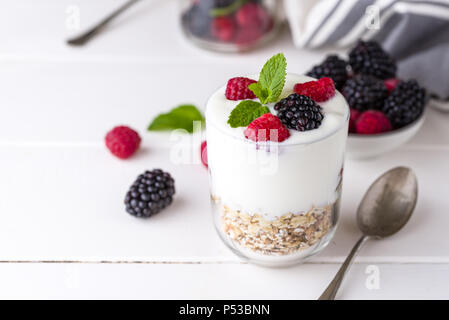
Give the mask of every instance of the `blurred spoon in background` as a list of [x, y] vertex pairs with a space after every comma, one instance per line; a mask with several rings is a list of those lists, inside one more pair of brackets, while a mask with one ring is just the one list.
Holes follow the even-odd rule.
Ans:
[[129, 0], [107, 16], [98, 23], [86, 31], [79, 35], [73, 38], [67, 40], [67, 44], [74, 46], [81, 46], [85, 44], [96, 35], [111, 21], [119, 15], [125, 11], [140, 0]]

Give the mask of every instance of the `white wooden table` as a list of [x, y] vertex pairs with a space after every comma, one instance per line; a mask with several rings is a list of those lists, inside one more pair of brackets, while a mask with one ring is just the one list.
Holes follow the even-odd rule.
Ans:
[[[365, 190], [379, 174], [396, 165], [408, 165], [416, 171], [420, 185], [420, 197], [416, 211], [409, 224], [398, 234], [389, 239], [368, 243], [359, 256], [339, 294], [341, 299], [449, 298], [449, 193], [449, 116], [429, 109], [425, 125], [416, 137], [400, 149], [381, 158], [363, 162], [347, 161], [340, 224], [335, 238], [326, 250], [306, 264], [286, 269], [268, 269], [242, 263], [220, 242], [213, 229], [208, 200], [207, 171], [200, 165], [175, 165], [169, 161], [170, 142], [165, 134], [152, 134], [144, 131], [153, 116], [180, 103], [191, 102], [203, 108], [208, 95], [232, 76], [257, 72], [267, 58], [280, 51], [285, 53], [290, 71], [300, 73], [322, 59], [325, 53], [300, 50], [293, 47], [287, 32], [267, 48], [242, 55], [215, 54], [195, 48], [183, 39], [178, 26], [176, 1], [144, 1], [115, 21], [107, 31], [84, 48], [68, 48], [62, 40], [79, 31], [73, 29], [73, 16], [80, 12], [80, 27], [84, 29], [122, 2], [118, 0], [1, 0], [0, 8], [0, 298], [91, 298], [216, 299], [314, 299], [323, 291], [359, 235], [355, 222], [355, 209]], [[128, 187], [139, 172], [161, 166], [173, 174], [177, 185], [176, 201], [164, 212], [147, 220], [135, 219], [124, 212], [123, 197]], [[122, 123], [138, 129], [143, 139], [143, 148], [130, 161], [121, 161], [111, 156], [104, 146], [103, 137], [109, 128]]]

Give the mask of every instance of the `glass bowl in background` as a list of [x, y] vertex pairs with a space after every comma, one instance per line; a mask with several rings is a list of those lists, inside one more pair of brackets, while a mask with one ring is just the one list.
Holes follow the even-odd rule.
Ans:
[[187, 38], [197, 45], [206, 49], [224, 52], [235, 52], [246, 51], [261, 45], [273, 38], [280, 28], [281, 21], [279, 16], [280, 10], [280, 1], [276, 0], [181, 0], [181, 23], [182, 29]]

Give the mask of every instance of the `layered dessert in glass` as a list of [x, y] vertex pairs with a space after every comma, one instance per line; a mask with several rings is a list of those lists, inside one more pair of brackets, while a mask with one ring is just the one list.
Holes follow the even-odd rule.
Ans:
[[[337, 90], [325, 101], [315, 102], [294, 92], [295, 85], [316, 80], [309, 77], [288, 73], [281, 93], [277, 100], [263, 104], [270, 111], [253, 123], [261, 122], [265, 119], [282, 122], [288, 137], [280, 130], [278, 138], [272, 139], [251, 137], [250, 130], [252, 125], [236, 127], [230, 125], [230, 114], [241, 101], [227, 99], [227, 85], [219, 89], [208, 99], [206, 115], [208, 164], [210, 172], [210, 192], [215, 226], [222, 239], [235, 253], [251, 262], [271, 266], [283, 266], [297, 263], [323, 249], [333, 236], [338, 219], [345, 146], [348, 129], [349, 108], [343, 96]], [[257, 81], [259, 76], [247, 77]], [[259, 102], [258, 98], [248, 100]], [[312, 106], [307, 109], [307, 102]]]

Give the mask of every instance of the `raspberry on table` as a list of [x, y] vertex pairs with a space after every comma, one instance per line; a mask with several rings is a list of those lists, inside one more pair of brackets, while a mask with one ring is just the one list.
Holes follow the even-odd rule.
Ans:
[[148, 217], [159, 212], [171, 204], [175, 193], [174, 180], [168, 172], [165, 172], [160, 169], [155, 169], [151, 171], [146, 171], [142, 174], [138, 176], [134, 183], [131, 186], [125, 197], [125, 201], [126, 211], [130, 214], [137, 217]]
[[401, 128], [415, 121], [422, 113], [425, 106], [426, 94], [425, 89], [420, 87], [416, 80], [401, 81], [386, 100], [382, 109], [382, 110], [390, 120], [392, 124], [395, 128]]
[[126, 159], [133, 155], [139, 147], [141, 139], [138, 133], [134, 130], [126, 126], [117, 126], [107, 133], [105, 139], [105, 143], [110, 152], [119, 158]]
[[288, 128], [300, 131], [304, 131], [316, 129], [320, 126], [324, 116], [322, 112], [322, 108], [313, 100], [310, 97], [294, 93], [289, 96], [279, 101], [274, 107], [281, 122]]
[[242, 77], [237, 77], [229, 79], [228, 81], [225, 93], [226, 98], [230, 100], [238, 100], [251, 99], [255, 99], [256, 97], [252, 91], [248, 87], [251, 83], [256, 83], [257, 81], [248, 78]]
[[345, 97], [350, 107], [360, 111], [364, 111], [368, 109], [381, 109], [388, 95], [388, 91], [383, 82], [373, 77], [364, 75], [362, 75], [349, 79], [342, 89], [342, 93]]
[[356, 133], [363, 134], [376, 134], [390, 131], [392, 130], [392, 126], [387, 116], [380, 111], [376, 110], [368, 110], [360, 114], [356, 122]]
[[281, 142], [287, 139], [290, 135], [289, 131], [276, 116], [270, 113], [267, 113], [252, 121], [244, 132], [245, 138], [255, 141], [268, 141]]
[[384, 51], [378, 43], [374, 41], [364, 41], [360, 40], [353, 49], [349, 52], [349, 63], [354, 73], [370, 75], [380, 79], [386, 79], [395, 77], [397, 67], [395, 62], [388, 53]]
[[203, 141], [201, 144], [200, 149], [200, 153], [202, 165], [203, 164], [207, 169], [208, 167], [207, 148], [207, 141]]
[[305, 75], [318, 79], [325, 77], [329, 77], [334, 81], [336, 89], [340, 90], [346, 81], [348, 77], [347, 68], [348, 63], [344, 60], [340, 58], [336, 55], [330, 55], [320, 64], [315, 66], [309, 71]]
[[330, 77], [325, 77], [315, 81], [311, 81], [303, 83], [299, 83], [294, 86], [294, 91], [299, 95], [303, 95], [307, 96], [311, 98], [317, 102], [322, 102], [326, 101], [335, 95], [335, 87], [334, 82]]
[[236, 30], [236, 25], [234, 19], [231, 17], [226, 16], [224, 17], [220, 17], [213, 19], [211, 28], [211, 32], [213, 36], [219, 40], [224, 42], [228, 42], [232, 40], [234, 38]]

